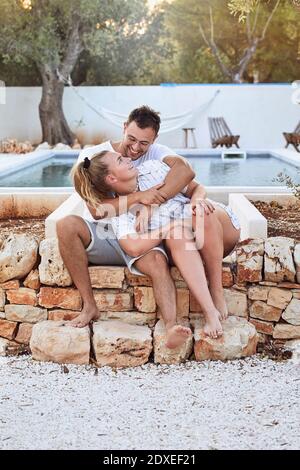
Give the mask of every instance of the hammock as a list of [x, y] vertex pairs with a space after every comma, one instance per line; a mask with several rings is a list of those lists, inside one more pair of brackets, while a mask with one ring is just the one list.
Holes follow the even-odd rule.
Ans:
[[[161, 119], [160, 134], [169, 132], [174, 131], [185, 126], [189, 122], [193, 116], [201, 111], [202, 112], [210, 106], [218, 94], [219, 94], [220, 90], [217, 90], [212, 97], [206, 102], [182, 114], [175, 115], [171, 116], [162, 117]], [[124, 122], [126, 122], [128, 116], [118, 113], [109, 110], [103, 107], [96, 108], [83, 97], [73, 85], [70, 77], [67, 79], [64, 77], [57, 71], [58, 78], [70, 87], [79, 98], [91, 109], [98, 115], [104, 119], [109, 121], [114, 125], [121, 128], [123, 127]]]

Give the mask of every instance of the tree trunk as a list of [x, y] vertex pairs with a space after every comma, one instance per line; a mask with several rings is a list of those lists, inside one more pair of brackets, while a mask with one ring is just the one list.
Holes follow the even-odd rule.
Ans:
[[55, 70], [46, 66], [45, 65], [42, 72], [42, 79], [43, 83], [42, 92], [42, 97], [39, 106], [39, 113], [42, 129], [42, 140], [43, 142], [47, 141], [50, 145], [54, 145], [60, 142], [71, 145], [74, 144], [75, 136], [70, 129], [64, 115], [62, 104], [64, 88], [64, 84], [58, 80]]

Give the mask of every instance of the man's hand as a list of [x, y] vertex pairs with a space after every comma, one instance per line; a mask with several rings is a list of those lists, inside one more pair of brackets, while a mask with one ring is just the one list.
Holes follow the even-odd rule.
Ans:
[[192, 197], [191, 201], [192, 213], [196, 216], [197, 208], [201, 209], [198, 213], [200, 216], [204, 215], [204, 212], [207, 215], [214, 212], [215, 208], [211, 202], [204, 198], [197, 198], [193, 199]]
[[135, 228], [138, 233], [143, 233], [147, 232], [149, 228], [149, 224], [155, 207], [153, 206], [147, 206], [143, 205], [140, 209], [137, 215], [136, 216], [136, 221]]
[[164, 185], [164, 182], [161, 183], [145, 191], [140, 191], [139, 202], [142, 204], [149, 206], [153, 204], [159, 204], [159, 205], [165, 202], [166, 202], [166, 198], [163, 195], [164, 193], [158, 190]]

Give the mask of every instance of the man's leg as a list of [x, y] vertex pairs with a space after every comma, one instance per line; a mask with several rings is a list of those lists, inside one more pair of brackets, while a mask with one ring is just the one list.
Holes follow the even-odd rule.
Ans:
[[152, 280], [154, 295], [156, 303], [160, 310], [164, 321], [167, 332], [166, 346], [170, 348], [175, 348], [184, 343], [186, 339], [191, 333], [191, 329], [176, 324], [176, 291], [173, 279], [172, 279], [167, 261], [164, 255], [157, 250], [152, 250], [139, 259], [135, 263], [135, 267], [144, 274], [149, 276]]
[[86, 247], [90, 244], [91, 238], [90, 232], [84, 220], [80, 217], [71, 215], [64, 218], [58, 221], [56, 226], [60, 252], [63, 260], [70, 274], [75, 285], [79, 291], [83, 301], [83, 308], [81, 312], [70, 324], [77, 327], [82, 327], [87, 325], [90, 321], [99, 317], [99, 312], [94, 299], [88, 268], [88, 260], [86, 251]]

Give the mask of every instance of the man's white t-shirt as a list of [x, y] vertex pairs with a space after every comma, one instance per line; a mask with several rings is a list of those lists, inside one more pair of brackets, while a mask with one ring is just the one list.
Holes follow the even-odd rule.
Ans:
[[[138, 159], [132, 161], [135, 167], [140, 165], [149, 160], [157, 160], [163, 162], [164, 158], [171, 155], [178, 155], [172, 150], [164, 145], [153, 143], [144, 155]], [[80, 153], [78, 157], [77, 163], [81, 162], [87, 157], [90, 159], [95, 155], [105, 150], [115, 152], [110, 141], [106, 141], [98, 145], [84, 149]], [[83, 214], [83, 218], [90, 221], [95, 221], [85, 203], [85, 209]]]

